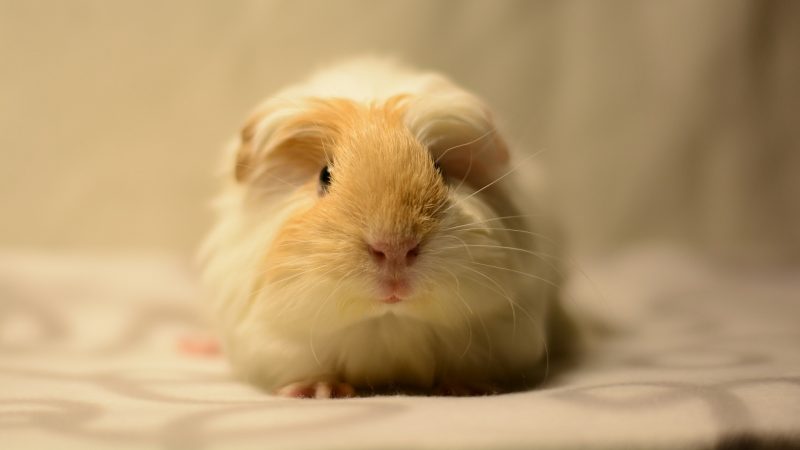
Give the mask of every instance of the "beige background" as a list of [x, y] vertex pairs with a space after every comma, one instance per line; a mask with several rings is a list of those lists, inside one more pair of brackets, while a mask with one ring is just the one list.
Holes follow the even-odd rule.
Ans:
[[217, 185], [211, 175], [221, 147], [257, 100], [330, 60], [362, 53], [394, 54], [417, 66], [444, 71], [486, 99], [497, 112], [511, 141], [528, 151], [540, 150], [552, 176], [561, 217], [575, 252], [604, 253], [644, 239], [675, 239], [725, 258], [777, 261], [800, 258], [800, 126], [800, 2], [622, 2], [434, 1], [139, 1], [133, 2], [0, 0], [0, 246], [97, 249], [161, 249], [189, 256], [211, 220], [205, 204]]

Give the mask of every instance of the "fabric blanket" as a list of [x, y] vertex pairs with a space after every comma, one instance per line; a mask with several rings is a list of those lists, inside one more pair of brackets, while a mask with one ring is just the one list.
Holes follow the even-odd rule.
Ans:
[[542, 386], [529, 392], [480, 397], [427, 397], [385, 396], [339, 400], [298, 400], [272, 397], [234, 379], [222, 357], [189, 355], [177, 349], [181, 337], [204, 332], [195, 273], [186, 263], [163, 255], [86, 255], [4, 251], [0, 255], [0, 440], [6, 449], [54, 449], [163, 448], [167, 449], [266, 448], [607, 448], [793, 448], [800, 445], [800, 278], [794, 270], [723, 267], [665, 246], [641, 248], [601, 260], [575, 264], [564, 304], [590, 322], [593, 336], [584, 357], [574, 366], [552, 374]]

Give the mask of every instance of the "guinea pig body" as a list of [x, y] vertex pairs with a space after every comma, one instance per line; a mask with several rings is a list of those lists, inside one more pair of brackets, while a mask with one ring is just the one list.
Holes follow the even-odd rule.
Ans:
[[226, 353], [236, 373], [267, 390], [293, 396], [340, 396], [396, 388], [422, 392], [477, 392], [513, 389], [539, 381], [547, 362], [548, 319], [555, 302], [558, 280], [549, 255], [533, 193], [522, 187], [540, 176], [530, 162], [513, 161], [482, 102], [439, 75], [413, 72], [391, 61], [364, 59], [334, 67], [267, 100], [255, 110], [230, 149], [225, 165], [225, 188], [216, 205], [218, 218], [202, 250], [210, 305]]

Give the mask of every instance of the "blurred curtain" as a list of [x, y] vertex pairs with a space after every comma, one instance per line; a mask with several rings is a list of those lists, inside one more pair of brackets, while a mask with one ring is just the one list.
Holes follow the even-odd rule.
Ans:
[[560, 216], [574, 253], [603, 253], [647, 240], [675, 240], [723, 258], [772, 261], [800, 259], [800, 136], [797, 125], [800, 97], [800, 3], [771, 1], [455, 1], [143, 1], [139, 2], [0, 0], [0, 245], [57, 248], [165, 249], [189, 255], [210, 221], [206, 205], [216, 186], [212, 173], [221, 147], [256, 101], [331, 60], [362, 53], [394, 54], [417, 66], [443, 71], [486, 99], [498, 115], [509, 140], [528, 152], [538, 151], [550, 174]]

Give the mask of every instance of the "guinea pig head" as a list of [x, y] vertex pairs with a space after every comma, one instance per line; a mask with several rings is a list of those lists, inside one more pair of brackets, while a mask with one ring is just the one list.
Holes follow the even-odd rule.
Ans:
[[[477, 239], [448, 230], [476, 219], [464, 210], [446, 176], [457, 176], [459, 188], [462, 184], [481, 186], [487, 177], [494, 176], [494, 168], [480, 152], [497, 159], [496, 152], [486, 152], [485, 145], [470, 149], [470, 139], [482, 139], [480, 130], [473, 130], [472, 135], [455, 138], [434, 126], [435, 120], [414, 121], [426, 112], [408, 96], [395, 96], [386, 101], [364, 104], [342, 99], [307, 99], [277, 107], [280, 112], [257, 113], [251, 125], [244, 129], [236, 161], [235, 179], [256, 196], [265, 191], [272, 199], [264, 207], [279, 205], [292, 210], [277, 228], [270, 245], [260, 258], [258, 272], [263, 279], [266, 303], [288, 321], [311, 320], [334, 327], [387, 313], [406, 314], [428, 319], [447, 309], [436, 303], [452, 296], [453, 283], [460, 283], [447, 258], [465, 257], [470, 251], [466, 244]], [[464, 147], [452, 152], [459, 143]]]

